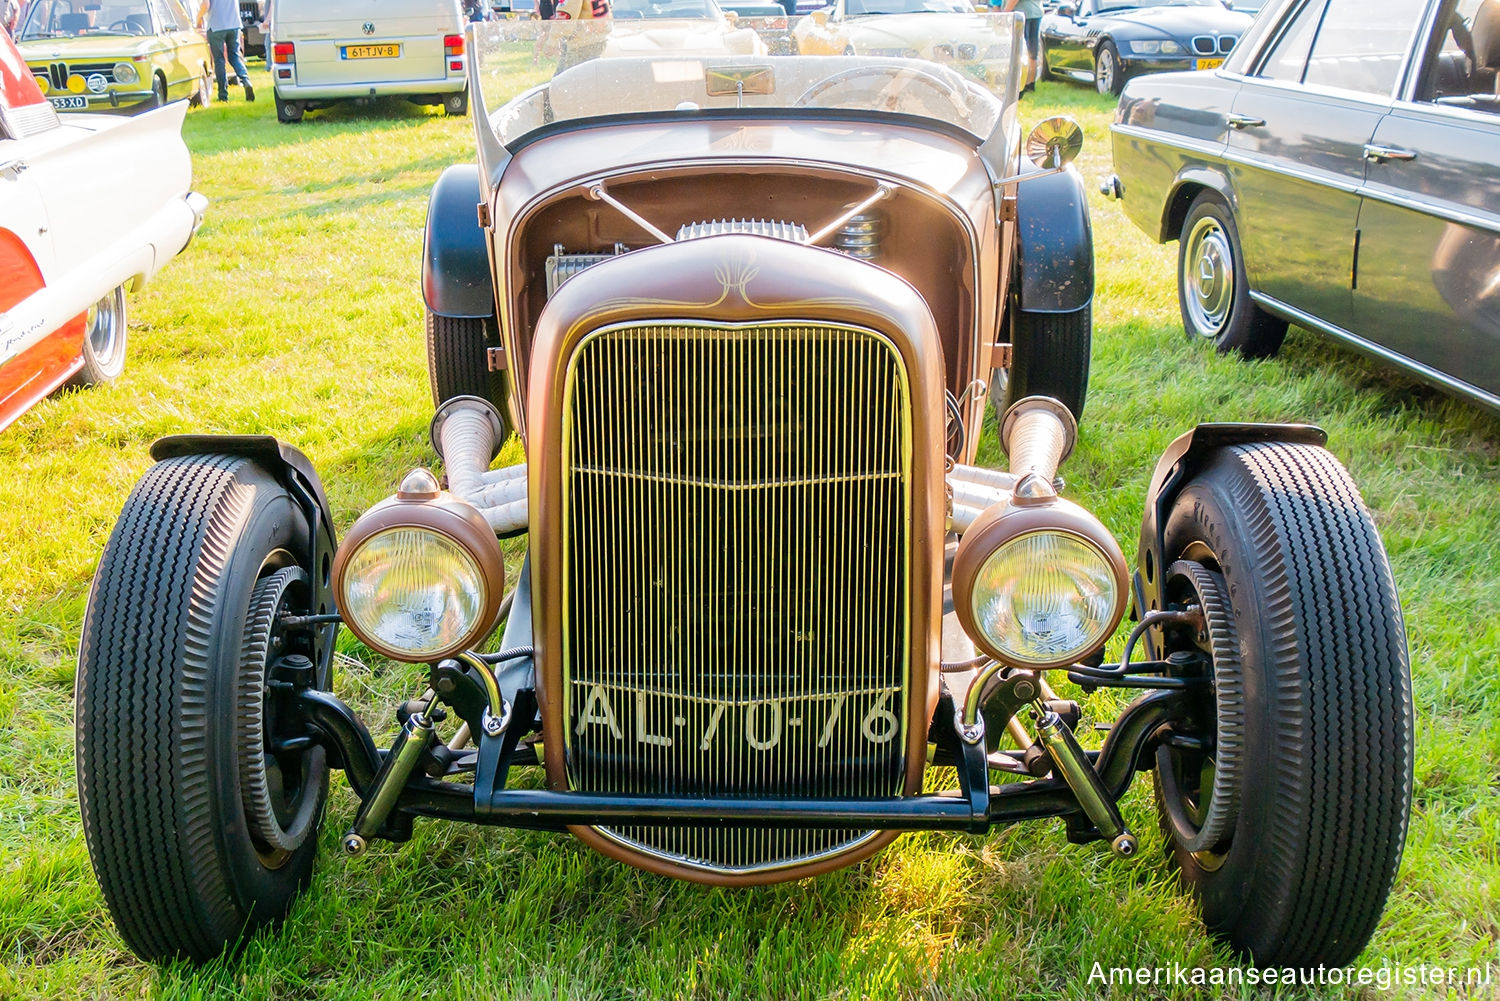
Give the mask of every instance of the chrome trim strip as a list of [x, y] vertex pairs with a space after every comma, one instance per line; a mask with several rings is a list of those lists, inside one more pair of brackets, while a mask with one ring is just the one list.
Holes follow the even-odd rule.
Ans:
[[1284, 161], [1263, 157], [1247, 155], [1228, 146], [1222, 154], [1225, 160], [1238, 165], [1329, 187], [1351, 194], [1358, 194], [1364, 186], [1363, 180], [1355, 181], [1345, 179], [1323, 172], [1314, 172], [1303, 168], [1290, 166]]
[[1112, 133], [1155, 142], [1165, 146], [1217, 159], [1221, 159], [1225, 149], [1225, 141], [1209, 142], [1202, 140], [1168, 134], [1132, 125], [1115, 123], [1109, 127]]
[[1439, 219], [1470, 227], [1500, 234], [1500, 214], [1482, 215], [1467, 207], [1454, 207], [1448, 202], [1426, 202], [1386, 185], [1375, 185], [1367, 183], [1357, 190], [1361, 197], [1407, 209]]
[[1500, 396], [1494, 395], [1390, 349], [1377, 344], [1256, 290], [1250, 290], [1250, 297], [1257, 304], [1299, 325], [1342, 341], [1350, 346], [1418, 376], [1443, 388], [1475, 400], [1500, 411]]

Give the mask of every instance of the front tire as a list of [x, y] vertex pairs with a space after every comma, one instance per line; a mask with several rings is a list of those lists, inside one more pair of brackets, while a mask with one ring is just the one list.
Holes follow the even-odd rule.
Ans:
[[508, 389], [504, 372], [493, 372], [489, 369], [487, 351], [489, 344], [486, 327], [494, 321], [476, 318], [442, 316], [427, 310], [426, 315], [426, 338], [430, 387], [435, 407], [458, 396], [477, 396], [494, 404], [507, 426], [509, 422]]
[[1213, 738], [1197, 750], [1164, 748], [1158, 755], [1157, 796], [1171, 862], [1198, 902], [1207, 928], [1260, 965], [1282, 967], [1344, 966], [1356, 959], [1376, 927], [1401, 857], [1412, 793], [1413, 713], [1404, 625], [1386, 553], [1356, 488], [1338, 461], [1323, 448], [1304, 444], [1258, 443], [1227, 447], [1188, 482], [1174, 502], [1165, 525], [1166, 602], [1204, 606], [1208, 625], [1201, 634], [1166, 633], [1166, 651], [1208, 653], [1215, 687], [1195, 713], [1198, 731]]
[[125, 365], [128, 332], [125, 289], [123, 285], [114, 289], [87, 311], [85, 336], [81, 350], [83, 365], [70, 381], [73, 386], [90, 387], [111, 382], [122, 373]]
[[1091, 304], [1068, 313], [1041, 313], [1024, 311], [1013, 303], [1011, 327], [1012, 358], [1009, 371], [997, 370], [992, 377], [992, 396], [1001, 419], [1012, 404], [1031, 396], [1047, 396], [1060, 400], [1080, 421], [1085, 404], [1089, 375], [1092, 332]]
[[305, 638], [278, 632], [282, 612], [311, 612], [305, 566], [312, 548], [306, 518], [283, 486], [248, 457], [196, 455], [168, 459], [151, 468], [131, 493], [102, 557], [89, 598], [80, 646], [76, 714], [77, 773], [84, 832], [94, 868], [116, 926], [131, 949], [144, 960], [211, 959], [265, 925], [280, 921], [310, 878], [329, 775], [321, 748], [286, 751], [278, 720], [297, 730], [277, 692], [299, 683], [327, 689], [328, 656]]
[[1114, 97], [1118, 97], [1123, 89], [1125, 78], [1124, 68], [1120, 60], [1118, 50], [1112, 41], [1106, 40], [1101, 44], [1096, 52], [1094, 78], [1096, 90], [1102, 95]]
[[1194, 199], [1184, 220], [1179, 239], [1178, 283], [1179, 305], [1185, 331], [1190, 339], [1211, 341], [1220, 353], [1236, 352], [1247, 358], [1267, 358], [1276, 354], [1284, 340], [1288, 323], [1261, 310], [1252, 299], [1240, 240], [1232, 210], [1215, 192], [1204, 190]]

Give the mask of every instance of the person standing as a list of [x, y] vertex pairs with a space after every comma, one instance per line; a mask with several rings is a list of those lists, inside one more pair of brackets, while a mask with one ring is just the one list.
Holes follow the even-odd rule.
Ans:
[[1041, 0], [1006, 0], [1004, 11], [1016, 11], [1022, 13], [1024, 17], [1023, 31], [1028, 55], [1028, 69], [1025, 83], [1021, 90], [1022, 94], [1034, 91], [1037, 74], [1040, 43], [1040, 28], [1043, 11]]
[[232, 66], [243, 86], [246, 101], [254, 101], [255, 96], [241, 50], [241, 25], [238, 0], [201, 0], [195, 26], [201, 31], [207, 18], [207, 39], [213, 58], [218, 101], [228, 100], [226, 61]]

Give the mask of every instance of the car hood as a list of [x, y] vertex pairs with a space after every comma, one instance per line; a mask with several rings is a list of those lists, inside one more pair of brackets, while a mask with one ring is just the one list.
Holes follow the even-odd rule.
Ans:
[[17, 48], [28, 62], [48, 62], [58, 60], [102, 61], [144, 55], [161, 47], [163, 40], [154, 36], [95, 36], [76, 38], [33, 39], [18, 43]]
[[992, 35], [991, 22], [980, 16], [916, 14], [899, 14], [868, 15], [848, 20], [846, 26], [851, 43], [860, 54], [870, 54], [870, 49], [913, 48], [925, 52], [938, 43], [954, 43], [977, 42]]
[[1090, 27], [1126, 38], [1162, 36], [1185, 38], [1200, 34], [1243, 34], [1253, 22], [1253, 18], [1246, 13], [1227, 10], [1217, 7], [1149, 7], [1096, 16], [1090, 20]]

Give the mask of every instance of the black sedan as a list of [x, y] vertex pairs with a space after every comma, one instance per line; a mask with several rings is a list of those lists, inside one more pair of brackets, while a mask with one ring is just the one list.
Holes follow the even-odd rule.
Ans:
[[1116, 176], [1105, 183], [1106, 193], [1120, 195], [1128, 216], [1157, 241], [1179, 240], [1178, 293], [1186, 332], [1247, 356], [1267, 356], [1279, 349], [1289, 321], [1339, 339], [1449, 390], [1500, 409], [1500, 0], [1273, 0], [1222, 70], [1207, 74], [1168, 74], [1135, 81], [1125, 89], [1112, 130]]
[[1101, 94], [1118, 95], [1129, 77], [1144, 73], [1178, 70], [1200, 70], [1218, 67], [1254, 20], [1249, 14], [1228, 9], [1220, 0], [1065, 0], [1042, 19], [1039, 75], [1070, 78], [1094, 84]]

